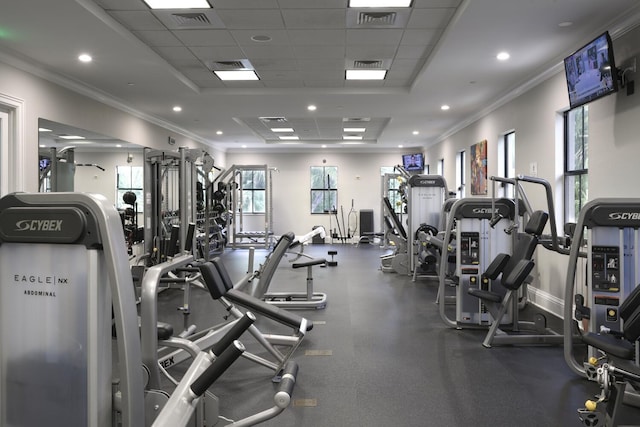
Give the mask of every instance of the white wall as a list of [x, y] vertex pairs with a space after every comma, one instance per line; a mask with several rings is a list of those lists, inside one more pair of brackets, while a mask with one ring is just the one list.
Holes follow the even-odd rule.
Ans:
[[[497, 174], [497, 148], [499, 139], [508, 131], [516, 130], [516, 174], [531, 175], [531, 164], [536, 163], [538, 176], [547, 180], [553, 188], [556, 207], [556, 217], [561, 227], [563, 220], [563, 200], [562, 173], [564, 153], [560, 119], [562, 112], [568, 109], [567, 88], [562, 71], [438, 144], [426, 149], [427, 161], [433, 169], [438, 159], [445, 158], [445, 178], [449, 181], [454, 179], [456, 153], [461, 150], [469, 150], [470, 146], [484, 139], [488, 139], [488, 176]], [[612, 197], [640, 197], [638, 184], [640, 157], [640, 98], [638, 94], [627, 96], [623, 88], [619, 93], [593, 102], [589, 107], [589, 198]], [[531, 299], [553, 312], [561, 313], [568, 257], [540, 249], [537, 253], [537, 277]], [[617, 65], [625, 64], [640, 52], [640, 29], [636, 29], [613, 42]], [[546, 206], [542, 187], [526, 186], [527, 193], [534, 207], [542, 209]], [[470, 178], [467, 171], [467, 183]]]
[[[318, 152], [301, 154], [273, 154], [227, 153], [227, 165], [266, 165], [277, 168], [279, 172], [273, 174], [273, 230], [276, 235], [291, 231], [299, 235], [309, 232], [314, 225], [322, 225], [329, 231], [329, 215], [310, 214], [310, 166], [338, 166], [338, 214], [341, 220], [340, 205], [344, 209], [345, 223], [353, 201], [355, 210], [366, 209], [374, 209], [374, 231], [379, 231], [381, 204], [381, 183], [380, 168], [384, 166], [392, 167], [401, 163], [401, 153], [389, 154], [325, 153]], [[332, 225], [335, 229], [335, 216], [332, 220]]]
[[[38, 191], [38, 119], [42, 118], [88, 130], [147, 147], [166, 150], [175, 150], [181, 146], [207, 149], [214, 158], [217, 164], [224, 164], [224, 153], [203, 145], [184, 136], [168, 130], [132, 115], [89, 98], [46, 80], [2, 62], [0, 57], [0, 93], [24, 101], [24, 139], [23, 143], [25, 163], [18, 171], [22, 176], [24, 187], [17, 190], [32, 191]], [[167, 144], [168, 135], [176, 140], [174, 147]]]

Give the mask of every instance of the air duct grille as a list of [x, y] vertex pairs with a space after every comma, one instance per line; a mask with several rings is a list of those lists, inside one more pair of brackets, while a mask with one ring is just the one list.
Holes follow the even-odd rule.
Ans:
[[383, 61], [381, 60], [355, 60], [353, 64], [355, 70], [356, 69], [382, 69], [383, 67]]
[[182, 27], [187, 26], [195, 26], [210, 25], [211, 23], [208, 17], [203, 13], [176, 13], [171, 15], [173, 20], [177, 25]]
[[266, 123], [282, 123], [287, 122], [286, 118], [284, 117], [259, 117], [259, 120]]
[[396, 12], [361, 12], [358, 14], [357, 23], [359, 25], [392, 25], [395, 23], [397, 15]]

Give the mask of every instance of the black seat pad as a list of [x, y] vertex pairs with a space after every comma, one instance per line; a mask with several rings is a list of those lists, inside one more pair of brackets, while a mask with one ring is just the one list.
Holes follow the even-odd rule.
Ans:
[[626, 340], [620, 339], [612, 335], [606, 334], [599, 334], [591, 332], [582, 336], [583, 342], [591, 346], [601, 350], [610, 355], [623, 359], [632, 360], [635, 356], [635, 349], [633, 343]]

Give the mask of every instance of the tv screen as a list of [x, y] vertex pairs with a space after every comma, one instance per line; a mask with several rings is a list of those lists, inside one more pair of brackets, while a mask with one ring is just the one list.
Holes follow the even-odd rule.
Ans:
[[424, 170], [424, 158], [422, 153], [417, 153], [415, 154], [407, 154], [402, 156], [403, 160], [403, 166], [405, 170], [410, 171], [420, 171]]
[[570, 108], [574, 108], [615, 92], [618, 90], [617, 70], [615, 66], [612, 44], [609, 33], [605, 32], [571, 55], [564, 59], [564, 63], [570, 103]]

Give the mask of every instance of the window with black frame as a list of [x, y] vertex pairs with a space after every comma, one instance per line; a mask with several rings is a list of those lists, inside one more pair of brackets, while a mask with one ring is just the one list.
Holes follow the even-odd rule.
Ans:
[[337, 202], [337, 166], [312, 166], [310, 169], [310, 189], [311, 211], [312, 214], [330, 213], [336, 210]]
[[589, 129], [588, 104], [571, 110], [564, 113], [565, 155], [564, 181], [565, 197], [564, 211], [565, 222], [577, 222], [578, 217], [581, 209], [588, 200], [588, 149]]
[[254, 170], [249, 169], [245, 170], [242, 170], [242, 212], [246, 214], [264, 214], [266, 211], [266, 171], [263, 169], [258, 169]]

